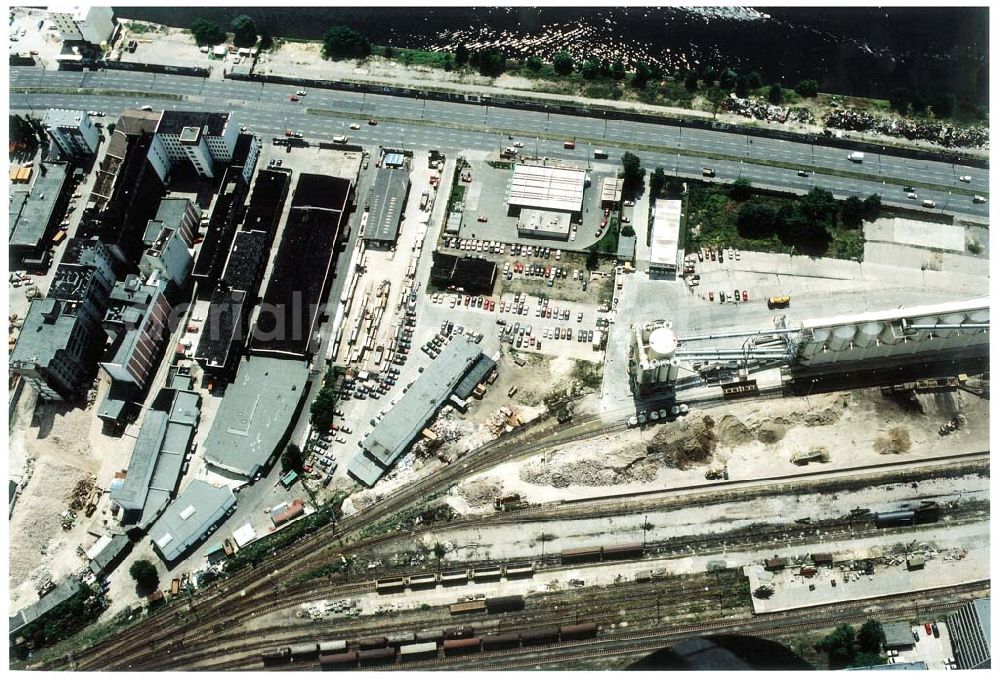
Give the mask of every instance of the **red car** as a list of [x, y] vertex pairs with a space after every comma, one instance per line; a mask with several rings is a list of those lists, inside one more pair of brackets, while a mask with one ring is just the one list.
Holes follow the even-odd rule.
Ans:
[[930, 623], [925, 623], [924, 625], [926, 634], [928, 635], [932, 635], [932, 624]]
[[743, 290], [742, 293], [742, 298], [743, 302], [747, 302], [749, 301], [749, 297], [748, 292], [747, 290]]
[[290, 95], [289, 98], [290, 101], [295, 102], [296, 102], [300, 101], [300, 97], [299, 97], [295, 95]]

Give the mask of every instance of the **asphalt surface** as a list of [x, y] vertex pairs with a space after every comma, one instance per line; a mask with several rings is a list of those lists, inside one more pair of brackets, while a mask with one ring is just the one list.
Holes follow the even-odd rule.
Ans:
[[[53, 107], [103, 111], [114, 117], [126, 108], [148, 104], [156, 108], [195, 110], [228, 110], [236, 112], [241, 123], [256, 132], [271, 136], [292, 129], [315, 141], [345, 133], [357, 144], [441, 149], [446, 154], [468, 149], [499, 149], [510, 144], [508, 134], [524, 143], [524, 153], [588, 162], [598, 146], [614, 158], [625, 151], [615, 143], [647, 145], [681, 152], [637, 151], [646, 169], [662, 166], [666, 171], [700, 178], [702, 167], [712, 167], [720, 183], [747, 177], [757, 185], [804, 192], [817, 185], [829, 189], [838, 197], [881, 193], [884, 203], [910, 207], [927, 198], [937, 202], [935, 210], [986, 219], [989, 204], [973, 204], [970, 196], [950, 193], [951, 187], [988, 193], [989, 172], [959, 164], [908, 159], [886, 154], [868, 154], [862, 164], [850, 162], [844, 149], [715, 131], [694, 130], [663, 124], [598, 119], [470, 104], [305, 88], [308, 94], [296, 103], [288, 99], [299, 87], [148, 73], [47, 71], [36, 67], [11, 67], [10, 110], [42, 110]], [[90, 88], [106, 90], [120, 96], [110, 95], [14, 93], [14, 88]], [[888, 182], [882, 177], [940, 185], [934, 189], [917, 188], [918, 200], [907, 199], [901, 182]], [[795, 163], [818, 170], [803, 179], [793, 170], [764, 165], [774, 162]], [[576, 150], [563, 150], [562, 138], [600, 139], [600, 144], [578, 143]], [[868, 179], [845, 178], [824, 173], [823, 169], [867, 175]], [[701, 152], [743, 157], [739, 160], [720, 161], [697, 155]], [[377, 126], [366, 125], [368, 118], [381, 119]], [[963, 174], [973, 177], [969, 184], [958, 181]], [[558, 139], [541, 139], [533, 135], [556, 135]], [[157, 99], [160, 94], [184, 99]], [[360, 124], [360, 130], [349, 130], [351, 123]]]

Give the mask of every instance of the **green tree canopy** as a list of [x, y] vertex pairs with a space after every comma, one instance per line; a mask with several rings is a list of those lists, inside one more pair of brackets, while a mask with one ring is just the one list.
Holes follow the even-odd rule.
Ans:
[[752, 183], [749, 179], [741, 178], [733, 182], [730, 191], [730, 196], [737, 201], [744, 201], [751, 197], [752, 191]]
[[158, 581], [158, 574], [155, 566], [149, 560], [140, 559], [133, 563], [129, 570], [129, 574], [141, 589], [151, 591], [156, 588]]
[[559, 75], [566, 76], [573, 72], [574, 65], [574, 61], [571, 55], [564, 51], [560, 51], [553, 56], [553, 70]]
[[719, 76], [719, 83], [722, 88], [727, 91], [732, 91], [736, 84], [737, 78], [738, 77], [736, 71], [730, 68], [726, 68]]
[[884, 633], [881, 624], [876, 620], [868, 620], [863, 624], [858, 632], [857, 639], [857, 644], [860, 652], [865, 653], [878, 655], [881, 651], [885, 640]]
[[855, 629], [849, 624], [841, 624], [830, 634], [819, 643], [820, 648], [827, 652], [831, 669], [842, 669], [852, 663], [857, 653], [857, 645]]
[[873, 193], [864, 199], [863, 204], [863, 210], [865, 219], [872, 221], [878, 218], [881, 204], [881, 198], [879, 194]]
[[908, 113], [911, 94], [908, 89], [901, 87], [897, 87], [891, 91], [888, 99], [891, 109], [896, 112], [904, 115]]
[[747, 75], [747, 80], [749, 88], [755, 90], [763, 87], [764, 83], [762, 77], [760, 73], [756, 71], [752, 71]]
[[580, 69], [582, 77], [588, 80], [592, 80], [598, 76], [600, 69], [599, 63], [593, 59], [584, 61]]
[[804, 97], [817, 97], [819, 85], [816, 80], [810, 79], [805, 79], [799, 81], [794, 90], [800, 95]]
[[650, 195], [655, 198], [659, 196], [666, 187], [667, 179], [663, 167], [656, 167], [651, 174], [650, 181]]
[[456, 48], [455, 55], [455, 62], [457, 66], [461, 67], [465, 65], [469, 62], [469, 52], [468, 48], [464, 43], [460, 43]]
[[302, 472], [305, 461], [304, 456], [300, 448], [295, 443], [289, 443], [282, 454], [281, 459], [282, 467], [284, 471], [294, 471], [298, 473]]
[[585, 265], [588, 270], [593, 271], [597, 270], [599, 266], [599, 257], [596, 250], [596, 245], [592, 246], [588, 253]]
[[741, 236], [752, 239], [766, 238], [774, 234], [777, 230], [777, 216], [778, 212], [774, 207], [756, 199], [747, 202], [740, 207], [736, 222], [738, 231]]
[[721, 105], [727, 96], [726, 92], [721, 87], [712, 86], [706, 91], [705, 95], [708, 100], [713, 106], [713, 117], [716, 116]]
[[698, 88], [698, 77], [696, 73], [690, 72], [685, 78], [684, 85], [686, 90], [690, 92], [695, 92]]
[[485, 76], [496, 77], [502, 74], [506, 67], [506, 59], [500, 51], [495, 49], [480, 51], [473, 56], [474, 64], [477, 67], [480, 74]]
[[643, 89], [653, 76], [653, 69], [647, 64], [641, 63], [636, 66], [631, 82], [632, 86], [636, 89]]
[[837, 209], [837, 203], [830, 191], [819, 187], [814, 187], [809, 193], [799, 199], [799, 205], [804, 217], [808, 220], [825, 229], [834, 226]]
[[203, 18], [199, 17], [194, 20], [191, 25], [191, 31], [198, 45], [216, 45], [226, 40], [226, 34], [219, 26], [214, 23]]
[[679, 196], [683, 194], [684, 190], [684, 184], [682, 180], [675, 176], [671, 176], [667, 179], [666, 188], [667, 193], [672, 196]]
[[526, 64], [527, 68], [533, 72], [539, 72], [543, 66], [543, 62], [540, 57], [532, 55], [526, 60]]
[[841, 204], [841, 221], [846, 227], [856, 228], [861, 226], [862, 221], [864, 214], [864, 203], [858, 196], [850, 196]]
[[780, 104], [784, 102], [784, 94], [780, 84], [775, 83], [769, 88], [767, 98], [770, 103], [776, 105]]
[[630, 195], [636, 191], [641, 184], [645, 171], [641, 166], [641, 162], [638, 156], [630, 152], [625, 152], [622, 157], [622, 162], [623, 170], [622, 174], [623, 180], [623, 192]]
[[611, 76], [616, 80], [623, 80], [626, 75], [626, 70], [624, 64], [620, 59], [613, 64], [611, 72]]
[[371, 44], [369, 40], [348, 26], [337, 25], [329, 28], [323, 36], [323, 56], [328, 59], [336, 60], [368, 57], [371, 53]]
[[333, 420], [333, 412], [337, 401], [332, 386], [328, 385], [324, 385], [320, 390], [310, 408], [311, 420], [312, 425], [323, 433], [330, 428]]
[[231, 25], [234, 35], [234, 44], [239, 47], [250, 47], [256, 44], [257, 40], [257, 30], [254, 22], [251, 17], [244, 15], [240, 15], [234, 19]]

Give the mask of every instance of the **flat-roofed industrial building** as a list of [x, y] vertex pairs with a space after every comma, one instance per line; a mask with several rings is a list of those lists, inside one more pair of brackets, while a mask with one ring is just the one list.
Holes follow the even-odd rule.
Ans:
[[679, 239], [682, 201], [677, 200], [657, 200], [654, 206], [653, 225], [650, 251], [649, 272], [669, 274], [676, 273]]
[[400, 232], [402, 215], [406, 205], [410, 186], [409, 169], [405, 165], [401, 167], [383, 167], [378, 170], [374, 184], [369, 193], [368, 202], [368, 216], [363, 235], [365, 242], [370, 246], [388, 248], [394, 246]]
[[194, 546], [203, 541], [215, 530], [220, 522], [236, 505], [237, 499], [228, 487], [213, 485], [205, 481], [196, 479], [191, 481], [150, 529], [149, 534], [155, 550], [167, 564], [173, 564], [186, 555]]
[[416, 380], [399, 401], [376, 425], [370, 434], [362, 442], [362, 449], [353, 456], [348, 466], [349, 475], [370, 488], [393, 466], [441, 406], [475, 365], [482, 354], [479, 346], [459, 335], [451, 341]]

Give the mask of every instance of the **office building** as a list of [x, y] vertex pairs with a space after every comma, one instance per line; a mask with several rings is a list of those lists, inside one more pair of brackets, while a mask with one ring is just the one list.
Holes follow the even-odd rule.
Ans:
[[79, 159], [88, 157], [96, 153], [99, 143], [100, 132], [86, 112], [66, 109], [49, 109], [43, 118], [42, 123], [51, 141], [60, 151], [62, 157], [68, 159]]

